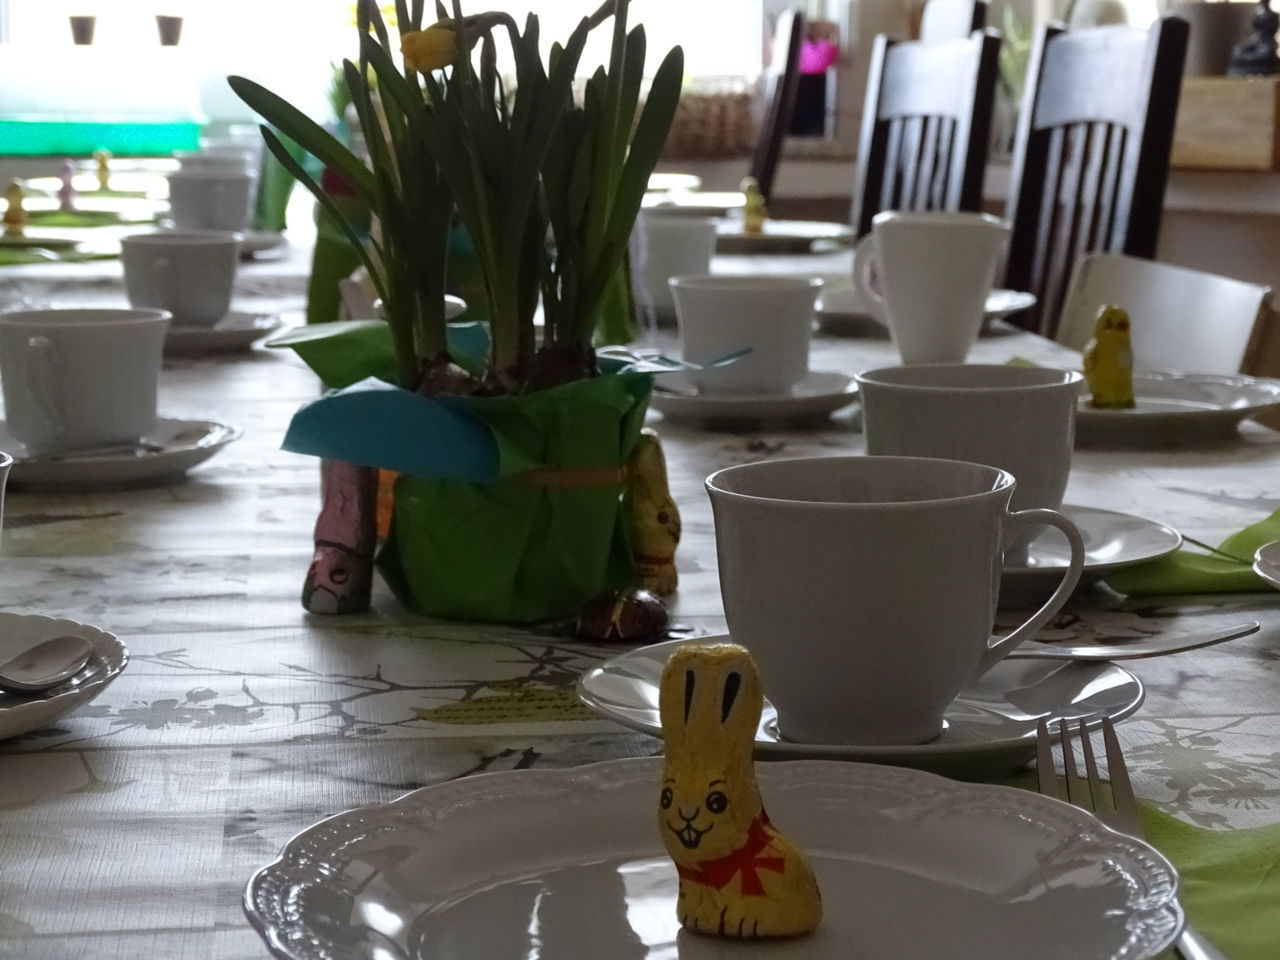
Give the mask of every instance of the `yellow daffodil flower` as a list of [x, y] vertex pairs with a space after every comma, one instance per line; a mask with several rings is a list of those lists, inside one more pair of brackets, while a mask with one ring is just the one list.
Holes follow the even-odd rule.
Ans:
[[424, 30], [408, 32], [402, 36], [401, 51], [410, 67], [421, 73], [426, 73], [449, 66], [454, 62], [458, 51], [457, 35], [451, 23], [441, 21]]

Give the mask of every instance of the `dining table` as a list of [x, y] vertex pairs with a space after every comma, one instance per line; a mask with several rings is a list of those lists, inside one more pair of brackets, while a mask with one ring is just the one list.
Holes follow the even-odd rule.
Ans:
[[[129, 667], [100, 696], [50, 727], [0, 743], [0, 958], [264, 958], [267, 948], [241, 912], [246, 881], [296, 833], [341, 810], [387, 802], [416, 788], [486, 772], [561, 767], [660, 753], [661, 741], [592, 714], [574, 692], [579, 676], [627, 647], [579, 638], [573, 621], [530, 626], [436, 621], [410, 612], [379, 581], [369, 612], [332, 616], [308, 614], [300, 601], [319, 501], [318, 461], [280, 450], [291, 414], [321, 393], [317, 378], [291, 352], [259, 346], [241, 354], [165, 360], [159, 391], [161, 415], [219, 420], [243, 429], [243, 436], [179, 482], [144, 488], [43, 491], [12, 485], [5, 501], [0, 610], [73, 619], [116, 633], [129, 648]], [[1262, 622], [1258, 633], [1218, 646], [1126, 665], [1146, 686], [1144, 705], [1118, 728], [1137, 793], [1147, 804], [1193, 826], [1225, 832], [1280, 823], [1280, 591], [1129, 598], [1098, 584], [1079, 589], [1040, 639], [1077, 642], [1190, 633], [1251, 619]], [[1078, 449], [1065, 501], [1144, 516], [1211, 545], [1280, 508], [1280, 433], [1250, 422], [1232, 443], [1173, 449]], [[720, 467], [771, 458], [860, 455], [865, 448], [856, 402], [820, 423], [743, 423], [728, 429], [649, 418], [664, 443], [672, 493], [683, 517], [678, 592], [669, 598], [674, 638], [724, 634], [713, 519], [703, 480]], [[60, 305], [125, 306], [118, 261], [0, 270], [0, 298]], [[279, 312], [300, 323], [309, 256], [299, 244], [275, 260], [241, 266], [236, 308]], [[976, 342], [969, 361], [1079, 366], [1078, 353], [1001, 324]], [[833, 285], [848, 281], [847, 249], [801, 255], [716, 257], [715, 272], [820, 275]], [[897, 362], [888, 336], [838, 337], [816, 333], [811, 368], [848, 373]], [[996, 627], [1013, 627], [1027, 612], [1001, 609]], [[647, 332], [652, 343], [674, 348], [671, 331]]]

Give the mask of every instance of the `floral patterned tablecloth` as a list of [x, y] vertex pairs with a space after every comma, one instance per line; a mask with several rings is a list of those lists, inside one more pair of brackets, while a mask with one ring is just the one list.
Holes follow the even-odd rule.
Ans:
[[[400, 608], [381, 587], [372, 613], [344, 618], [308, 617], [298, 604], [318, 498], [318, 464], [277, 449], [289, 415], [318, 391], [314, 377], [291, 357], [260, 349], [233, 359], [167, 362], [160, 387], [163, 414], [227, 420], [244, 428], [244, 437], [174, 487], [64, 495], [11, 492], [6, 507], [0, 605], [11, 611], [73, 617], [117, 632], [133, 651], [130, 667], [105, 695], [49, 730], [0, 744], [0, 958], [259, 958], [266, 952], [240, 913], [245, 880], [295, 832], [345, 807], [387, 801], [418, 786], [479, 771], [573, 764], [656, 752], [657, 741], [591, 716], [572, 695], [577, 675], [617, 650], [578, 642], [556, 626], [533, 630], [424, 621]], [[1177, 633], [1248, 619], [1264, 621], [1260, 634], [1209, 650], [1131, 666], [1149, 688], [1144, 708], [1121, 728], [1140, 795], [1201, 827], [1241, 827], [1280, 821], [1280, 595], [1268, 593], [1132, 601], [1096, 587], [1078, 595], [1049, 634], [1059, 638]], [[1211, 543], [1280, 507], [1280, 435], [1251, 426], [1236, 445], [1183, 452], [1079, 452], [1067, 502], [1141, 514]], [[862, 452], [855, 406], [818, 430], [715, 433], [661, 422], [675, 494], [685, 518], [675, 619], [687, 636], [722, 631], [711, 516], [701, 480], [717, 467], [761, 458]], [[887, 340], [816, 340], [813, 368], [849, 371], [894, 360]], [[1049, 364], [1072, 361], [1059, 348], [1029, 335], [1007, 333], [980, 340], [972, 359], [1002, 362], [1016, 354]], [[242, 273], [241, 301], [279, 306], [299, 292], [283, 276]], [[811, 260], [720, 261], [724, 269], [845, 271], [848, 264], [835, 255]], [[41, 286], [26, 273], [22, 295], [84, 303], [84, 287], [60, 277]], [[120, 299], [109, 273], [93, 296]]]

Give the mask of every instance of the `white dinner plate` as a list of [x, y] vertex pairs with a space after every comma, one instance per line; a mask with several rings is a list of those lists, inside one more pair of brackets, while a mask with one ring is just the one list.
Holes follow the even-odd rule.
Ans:
[[766, 219], [761, 234], [749, 234], [742, 232], [742, 223], [737, 220], [724, 221], [719, 226], [716, 247], [717, 254], [779, 255], [809, 253], [817, 241], [848, 243], [854, 238], [852, 228], [846, 224], [818, 221], [780, 220]]
[[643, 209], [656, 209], [665, 214], [698, 217], [722, 218], [727, 216], [733, 211], [742, 209], [745, 204], [745, 195], [738, 191], [716, 192], [718, 191], [700, 191], [647, 192], [642, 202]]
[[94, 489], [158, 483], [175, 480], [191, 468], [207, 459], [241, 435], [239, 428], [213, 421], [160, 418], [154, 430], [135, 447], [120, 445], [93, 451], [53, 455], [29, 456], [21, 445], [8, 434], [7, 424], [0, 420], [0, 450], [11, 453], [14, 459], [9, 478], [10, 486], [31, 490]]
[[95, 627], [65, 619], [56, 619], [45, 616], [0, 612], [0, 662], [4, 662], [39, 643], [62, 636], [79, 636], [91, 642], [93, 650], [84, 667], [68, 681], [40, 694], [22, 695], [0, 691], [0, 740], [47, 728], [57, 720], [92, 700], [108, 687], [127, 665], [128, 651], [124, 644], [112, 634]]
[[670, 421], [702, 423], [777, 421], [802, 420], [825, 416], [853, 402], [857, 396], [856, 380], [844, 373], [813, 371], [788, 394], [699, 394], [686, 373], [664, 373], [658, 377], [649, 404]]
[[[1118, 721], [1135, 713], [1145, 697], [1144, 687], [1135, 675], [1112, 663], [1063, 663], [1054, 661], [1016, 660], [1001, 662], [963, 692], [945, 713], [947, 727], [939, 737], [925, 744], [898, 746], [809, 744], [782, 740], [777, 730], [777, 711], [767, 700], [756, 740], [756, 756], [763, 759], [834, 759], [867, 761], [919, 768], [954, 776], [985, 779], [1014, 772], [1034, 758], [1037, 720], [1073, 719], [1104, 715]], [[598, 714], [635, 729], [660, 737], [658, 694], [661, 672], [671, 652], [683, 642], [714, 643], [731, 639], [720, 635], [692, 641], [669, 641], [621, 653], [579, 677], [577, 695]]]
[[693, 191], [699, 190], [703, 182], [701, 177], [695, 174], [674, 172], [654, 172], [649, 176], [646, 187], [646, 192]]
[[788, 941], [744, 942], [680, 931], [676, 918], [677, 871], [662, 849], [657, 818], [662, 760], [640, 757], [559, 770], [541, 769], [480, 774], [419, 789], [391, 803], [349, 811], [318, 823], [292, 839], [274, 862], [254, 874], [245, 891], [245, 911], [276, 956], [293, 960], [527, 960], [726, 960], [767, 957], [779, 960], [1083, 960], [1151, 960], [1173, 941], [1181, 926], [1177, 874], [1167, 860], [1145, 843], [1109, 830], [1090, 814], [1064, 803], [1016, 788], [960, 783], [912, 770], [812, 761], [759, 766], [760, 788], [770, 819], [808, 854], [822, 892], [825, 919], [813, 934]]
[[176, 318], [169, 328], [165, 338], [164, 349], [165, 353], [172, 356], [199, 357], [246, 350], [254, 343], [280, 327], [281, 321], [277, 315], [233, 311], [211, 326], [184, 326]]
[[[820, 329], [825, 333], [841, 336], [885, 338], [888, 329], [879, 318], [868, 312], [853, 288], [847, 287], [842, 289], [824, 290], [816, 306], [816, 313]], [[994, 332], [993, 324], [1034, 306], [1036, 299], [1033, 293], [1003, 289], [995, 289], [988, 295], [984, 308], [983, 333]]]
[[[1099, 580], [1120, 568], [1161, 558], [1177, 551], [1182, 545], [1182, 534], [1167, 525], [1130, 514], [1074, 505], [1064, 505], [1060, 510], [1079, 528], [1085, 547], [1085, 563], [1080, 582], [1084, 584]], [[1026, 563], [1005, 567], [1002, 572], [1002, 587], [1044, 585], [1053, 588], [1069, 564], [1070, 550], [1064, 535], [1054, 528], [1041, 528], [1042, 532], [1030, 543]]]
[[1236, 375], [1207, 375], [1166, 372], [1134, 372], [1136, 407], [1129, 409], [1097, 409], [1089, 406], [1087, 394], [1081, 398], [1076, 424], [1076, 443], [1082, 446], [1168, 447], [1235, 439], [1241, 422], [1280, 405], [1280, 381]]

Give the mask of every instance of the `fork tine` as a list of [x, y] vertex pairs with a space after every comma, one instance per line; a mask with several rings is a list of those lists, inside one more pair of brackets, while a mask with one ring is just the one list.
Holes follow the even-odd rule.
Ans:
[[1070, 729], [1066, 720], [1058, 720], [1059, 739], [1063, 754], [1064, 773], [1066, 782], [1068, 802], [1078, 806], [1087, 806], [1084, 785], [1079, 776], [1072, 746]]
[[1143, 837], [1145, 832], [1138, 809], [1126, 763], [1111, 719], [1104, 717], [1102, 721], [1103, 734], [1111, 785], [1112, 796], [1120, 829], [1133, 835]]
[[1052, 741], [1046, 721], [1042, 718], [1037, 723], [1036, 762], [1038, 789], [1042, 795], [1056, 797], [1058, 793], [1058, 788], [1052, 750]]
[[1089, 790], [1095, 812], [1106, 810], [1110, 807], [1103, 789], [1086, 720], [1081, 720], [1078, 726], [1083, 752]]

